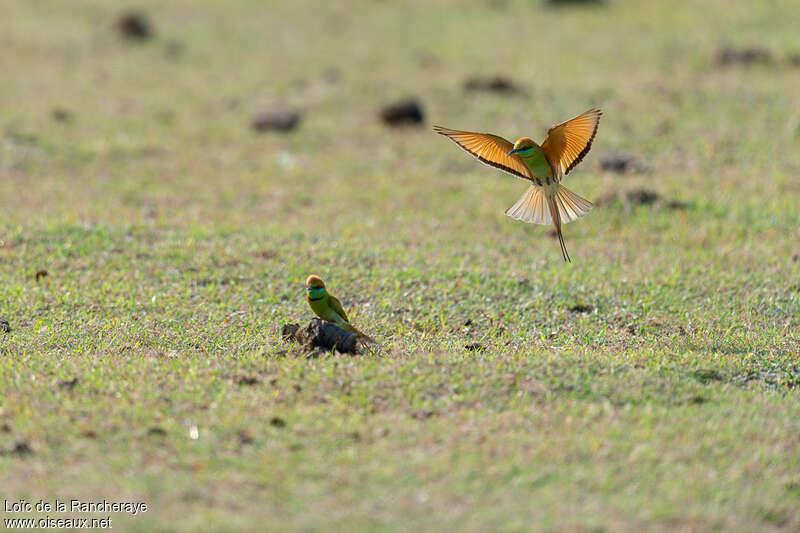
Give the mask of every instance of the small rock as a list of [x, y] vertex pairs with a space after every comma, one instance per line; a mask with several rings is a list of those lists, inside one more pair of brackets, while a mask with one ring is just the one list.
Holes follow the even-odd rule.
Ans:
[[424, 115], [422, 108], [417, 100], [409, 98], [383, 107], [380, 112], [380, 118], [386, 125], [394, 127], [412, 125], [418, 125], [422, 123]]
[[7, 333], [9, 333], [13, 330], [10, 326], [9, 321], [4, 319], [0, 319], [0, 332]]
[[51, 116], [55, 121], [64, 123], [68, 123], [72, 122], [73, 118], [73, 114], [68, 110], [64, 108], [54, 108], [51, 112]]
[[758, 63], [765, 64], [770, 64], [773, 60], [771, 53], [766, 49], [759, 47], [734, 48], [729, 46], [724, 46], [716, 51], [714, 58], [714, 63], [719, 66], [742, 65], [750, 65]]
[[628, 192], [626, 195], [626, 201], [632, 205], [651, 205], [660, 200], [660, 196], [657, 192], [645, 189], [637, 189]]
[[623, 153], [614, 153], [605, 155], [600, 158], [600, 165], [602, 170], [615, 173], [622, 174], [630, 172], [639, 172], [644, 170], [644, 166], [632, 155]]
[[122, 38], [132, 41], [144, 41], [149, 39], [153, 34], [152, 26], [147, 18], [143, 13], [135, 12], [128, 12], [121, 15], [118, 19], [116, 25]]
[[262, 110], [255, 114], [251, 120], [250, 126], [254, 131], [261, 132], [269, 131], [288, 132], [294, 129], [299, 123], [301, 116], [298, 111], [290, 108], [274, 107], [274, 108]]
[[519, 88], [510, 80], [499, 75], [484, 78], [476, 76], [468, 78], [463, 85], [465, 91], [480, 91], [510, 94], [518, 92]]

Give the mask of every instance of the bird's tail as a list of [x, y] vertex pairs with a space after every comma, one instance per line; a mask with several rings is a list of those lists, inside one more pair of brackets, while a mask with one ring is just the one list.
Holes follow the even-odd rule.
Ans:
[[568, 223], [586, 215], [593, 206], [591, 202], [579, 196], [560, 184], [555, 184], [552, 189], [533, 185], [522, 195], [516, 203], [506, 210], [506, 214], [515, 219], [530, 223], [546, 225], [554, 223], [565, 261], [570, 261], [569, 255], [564, 244], [561, 229], [561, 223]]
[[555, 195], [548, 195], [547, 200], [549, 210], [555, 226], [561, 249], [563, 258], [564, 258], [565, 262], [571, 262], [571, 259], [566, 248], [563, 237], [561, 227], [561, 215], [560, 210], [557, 206], [557, 202], [555, 199]]
[[348, 323], [342, 323], [344, 324], [339, 324], [342, 328], [355, 334], [359, 339], [372, 343], [376, 343], [376, 341], [371, 337], [367, 335]]

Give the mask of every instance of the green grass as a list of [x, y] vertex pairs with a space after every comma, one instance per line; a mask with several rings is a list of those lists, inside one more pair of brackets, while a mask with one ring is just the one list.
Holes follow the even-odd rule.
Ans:
[[[795, 2], [609, 2], [603, 7], [544, 8], [539, 1], [421, 2], [138, 2], [155, 25], [156, 38], [141, 44], [121, 42], [113, 28], [122, 6], [99, 2], [4, 2], [0, 29], [0, 314], [13, 328], [0, 341], [0, 498], [145, 500], [151, 510], [137, 517], [112, 516], [115, 530], [564, 531], [796, 531], [800, 526], [800, 186], [800, 70], [787, 59], [800, 51]], [[564, 264], [549, 228], [521, 224], [502, 215], [527, 185], [478, 163], [429, 129], [431, 124], [542, 139], [548, 127], [593, 106], [605, 111], [592, 152], [564, 183], [589, 200], [608, 199], [563, 232], [574, 263]], [[379, 346], [361, 356], [330, 354], [312, 358], [280, 337], [281, 325], [310, 319], [301, 284], [309, 273], [321, 274], [360, 328], [379, 338]], [[303, 111], [300, 127], [290, 134], [256, 134], [247, 127], [254, 112], [277, 102]], [[409, 94], [425, 106], [426, 127], [389, 130], [376, 118], [380, 105]], [[464, 93], [461, 82], [471, 74], [506, 74], [524, 89], [516, 96]], [[771, 64], [717, 66], [713, 54], [723, 45], [763, 47], [775, 57]], [[601, 171], [599, 158], [617, 150], [635, 155], [645, 170], [622, 175]], [[650, 206], [625, 202], [626, 193], [645, 187], [664, 199]], [[53, 109], [67, 109], [72, 121], [53, 120]]]

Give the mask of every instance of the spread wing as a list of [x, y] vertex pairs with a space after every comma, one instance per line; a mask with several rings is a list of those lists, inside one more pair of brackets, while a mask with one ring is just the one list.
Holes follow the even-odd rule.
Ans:
[[592, 109], [565, 122], [550, 128], [548, 132], [548, 136], [540, 148], [554, 167], [563, 175], [568, 174], [583, 158], [589, 151], [596, 133], [602, 112], [598, 109]]
[[513, 149], [513, 144], [501, 137], [492, 134], [468, 132], [434, 126], [434, 131], [449, 138], [462, 148], [484, 163], [524, 179], [533, 180], [533, 175], [520, 157], [516, 155], [509, 156], [508, 152]]
[[340, 302], [335, 296], [329, 295], [330, 307], [347, 322], [349, 323], [349, 320], [345, 311]]

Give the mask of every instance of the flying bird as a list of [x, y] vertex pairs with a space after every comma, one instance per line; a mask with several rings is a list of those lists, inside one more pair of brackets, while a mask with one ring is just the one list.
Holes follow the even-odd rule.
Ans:
[[310, 275], [306, 281], [306, 299], [313, 312], [319, 317], [324, 320], [333, 323], [342, 328], [353, 333], [359, 338], [371, 342], [376, 342], [372, 338], [357, 329], [351, 325], [344, 309], [338, 299], [327, 292], [324, 281], [318, 276], [314, 275]]
[[533, 183], [516, 203], [506, 210], [505, 214], [517, 220], [543, 225], [554, 224], [565, 262], [571, 260], [563, 239], [561, 226], [585, 215], [593, 207], [592, 203], [569, 190], [559, 182], [577, 165], [589, 151], [595, 136], [602, 113], [600, 109], [591, 109], [565, 122], [551, 127], [544, 142], [540, 145], [527, 137], [520, 138], [513, 144], [504, 138], [491, 134], [454, 130], [434, 125], [434, 131], [449, 138], [462, 148], [484, 163]]

